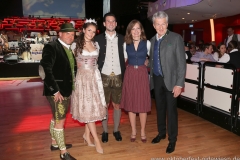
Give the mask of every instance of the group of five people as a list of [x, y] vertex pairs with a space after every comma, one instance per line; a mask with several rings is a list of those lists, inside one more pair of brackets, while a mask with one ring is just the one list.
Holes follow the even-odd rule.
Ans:
[[[122, 141], [122, 137], [119, 129], [121, 114], [121, 109], [127, 111], [129, 116], [132, 132], [130, 136], [130, 141], [134, 142], [137, 134], [136, 125], [136, 114], [139, 113], [141, 128], [140, 134], [142, 143], [146, 143], [147, 139], [145, 131], [145, 127], [147, 118], [147, 112], [151, 111], [151, 106], [150, 89], [154, 89], [157, 113], [157, 123], [158, 133], [151, 143], [159, 143], [161, 139], [165, 139], [168, 132], [168, 137], [169, 143], [166, 149], [166, 153], [172, 153], [175, 149], [178, 132], [177, 98], [180, 94], [184, 85], [186, 67], [186, 63], [183, 39], [179, 35], [168, 30], [168, 15], [164, 12], [160, 11], [153, 15], [153, 26], [157, 33], [150, 41], [147, 41], [143, 27], [140, 22], [136, 20], [132, 20], [129, 24], [126, 30], [126, 36], [124, 37], [115, 31], [117, 24], [116, 18], [114, 14], [110, 13], [105, 14], [103, 23], [106, 28], [105, 32], [94, 37], [97, 30], [97, 25], [95, 20], [87, 19], [83, 26], [83, 31], [75, 41], [74, 47], [70, 47], [74, 40], [74, 29], [71, 23], [62, 24], [59, 34], [59, 39], [44, 46], [41, 64], [45, 72], [44, 87], [44, 93], [51, 106], [53, 118], [50, 123], [50, 131], [52, 138], [51, 150], [61, 150], [60, 158], [66, 160], [74, 160], [75, 158], [68, 153], [67, 149], [73, 146], [70, 144], [65, 144], [64, 133], [64, 125], [69, 103], [71, 102], [71, 110], [72, 118], [86, 124], [83, 136], [84, 141], [90, 146], [95, 147], [98, 153], [103, 153], [103, 149], [97, 134], [95, 122], [102, 121], [103, 130], [102, 137], [102, 143], [108, 142], [108, 107], [111, 102], [114, 109], [113, 113], [114, 123], [113, 135], [117, 141]], [[148, 72], [146, 64], [150, 67], [150, 86]], [[93, 136], [94, 142], [91, 141], [91, 135]], [[148, 61], [145, 57], [149, 57]], [[128, 64], [126, 67], [126, 60]]]

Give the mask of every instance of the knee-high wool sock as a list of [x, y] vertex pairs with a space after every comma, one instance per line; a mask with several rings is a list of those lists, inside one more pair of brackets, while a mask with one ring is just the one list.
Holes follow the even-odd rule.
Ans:
[[120, 125], [121, 113], [121, 109], [114, 109], [114, 116], [113, 114], [114, 120], [114, 132], [117, 132], [118, 131], [119, 123]]
[[53, 120], [51, 120], [50, 123], [49, 129], [52, 140], [56, 140], [55, 139], [53, 135], [54, 124], [55, 124]]
[[60, 150], [66, 150], [65, 142], [64, 133], [64, 129], [58, 129], [54, 128], [53, 130], [53, 134], [56, 141]]

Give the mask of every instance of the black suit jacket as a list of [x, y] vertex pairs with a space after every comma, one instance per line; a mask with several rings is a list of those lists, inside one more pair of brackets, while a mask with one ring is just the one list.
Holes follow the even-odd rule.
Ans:
[[[240, 41], [239, 39], [238, 41], [238, 35], [237, 34], [233, 34], [233, 36], [231, 40], [232, 41], [236, 41], [236, 42]], [[228, 46], [227, 41], [228, 41], [228, 37], [226, 37], [224, 41], [224, 43], [227, 47]]]
[[[67, 97], [71, 95], [72, 91], [72, 85], [73, 83], [72, 78], [72, 74], [69, 60], [67, 55], [61, 43], [57, 40], [45, 45], [43, 49], [42, 59], [40, 63], [45, 71], [44, 88], [43, 95], [47, 96], [51, 96], [55, 93], [59, 91], [60, 92], [62, 96]], [[77, 70], [76, 60], [74, 59], [75, 63], [75, 68], [74, 66], [75, 75]]]
[[[101, 73], [105, 60], [106, 52], [106, 48], [107, 42], [105, 32], [101, 34], [99, 34], [99, 35], [95, 37], [95, 41], [98, 42], [100, 48], [99, 55], [97, 63], [98, 63], [98, 67]], [[123, 36], [119, 34], [115, 35], [118, 36], [118, 50], [120, 63], [121, 69], [122, 79], [123, 79], [126, 67], [125, 64], [124, 54], [123, 50], [124, 36]]]
[[186, 62], [191, 63], [192, 62], [191, 59], [192, 55], [190, 51], [185, 51], [186, 55], [187, 53], [188, 59], [187, 57]]
[[240, 52], [238, 51], [234, 51], [236, 52], [229, 53], [230, 59], [228, 63], [235, 65], [235, 67], [239, 69], [240, 67]]

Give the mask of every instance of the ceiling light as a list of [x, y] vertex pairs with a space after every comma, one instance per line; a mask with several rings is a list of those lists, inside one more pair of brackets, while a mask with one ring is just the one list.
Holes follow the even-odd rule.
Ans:
[[184, 19], [186, 18], [181, 18]]
[[189, 14], [191, 13], [186, 13]]
[[193, 20], [192, 20], [193, 22], [195, 21]]

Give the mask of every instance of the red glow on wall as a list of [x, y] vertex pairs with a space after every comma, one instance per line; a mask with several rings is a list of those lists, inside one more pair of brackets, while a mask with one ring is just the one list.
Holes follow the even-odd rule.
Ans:
[[[240, 34], [240, 14], [236, 15], [227, 17], [214, 19], [215, 28], [214, 26], [215, 32], [215, 41], [217, 46], [219, 43], [224, 41], [224, 40], [227, 36], [227, 32], [226, 32], [228, 27], [232, 27], [234, 29], [235, 33], [236, 34]], [[196, 42], [198, 45], [199, 37], [203, 36], [202, 37], [205, 43], [206, 42], [211, 42], [211, 31], [210, 24], [209, 20], [203, 20], [205, 21], [196, 22], [194, 23], [194, 27], [190, 29], [189, 26], [189, 24], [177, 24], [173, 26], [173, 31], [182, 35], [184, 29], [185, 30], [197, 29], [201, 29], [203, 30], [201, 34], [203, 35], [197, 35], [197, 38]], [[190, 37], [186, 36], [184, 40], [186, 41], [190, 41]]]

